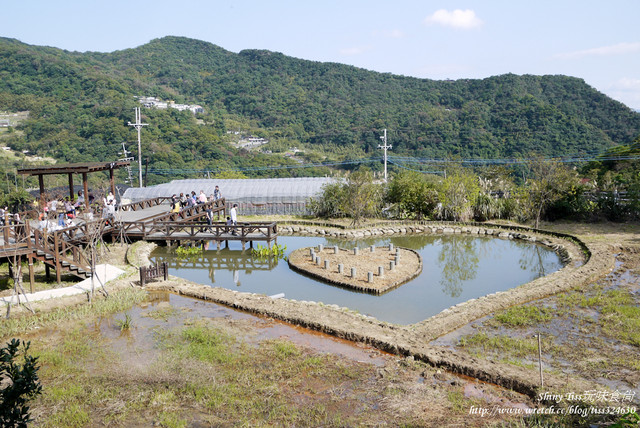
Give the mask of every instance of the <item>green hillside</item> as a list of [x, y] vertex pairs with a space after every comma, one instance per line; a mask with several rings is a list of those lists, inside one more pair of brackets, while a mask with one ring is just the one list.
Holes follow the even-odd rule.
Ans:
[[[273, 152], [295, 146], [305, 148], [307, 161], [339, 160], [381, 155], [376, 148], [383, 128], [389, 129], [394, 154], [428, 157], [511, 157], [536, 152], [549, 156], [602, 151], [620, 144], [628, 144], [640, 134], [640, 114], [589, 87], [583, 80], [565, 76], [503, 75], [480, 80], [437, 81], [379, 73], [344, 65], [303, 60], [268, 51], [248, 50], [235, 54], [210, 43], [179, 37], [165, 37], [136, 48], [110, 53], [76, 53], [53, 48], [32, 46], [10, 39], [0, 39], [0, 111], [30, 111], [29, 119], [21, 123], [19, 131], [3, 141], [13, 147], [66, 161], [104, 160], [117, 158], [122, 142], [135, 142], [135, 132], [126, 124], [134, 119], [132, 109], [139, 105], [133, 96], [149, 95], [176, 102], [202, 105], [206, 113], [196, 116], [187, 111], [143, 109], [143, 120], [150, 125], [143, 130], [144, 152], [152, 169], [186, 169], [248, 168], [263, 165], [295, 165], [285, 157], [242, 151], [229, 146], [227, 130], [239, 130], [269, 138]], [[326, 168], [314, 170], [279, 170], [278, 175], [326, 173]]]

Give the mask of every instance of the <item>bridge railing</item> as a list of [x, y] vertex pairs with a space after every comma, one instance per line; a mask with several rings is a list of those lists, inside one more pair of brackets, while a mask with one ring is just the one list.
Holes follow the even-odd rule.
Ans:
[[63, 263], [76, 266], [82, 268], [86, 271], [90, 271], [91, 267], [89, 259], [79, 246], [65, 239], [64, 231], [57, 231], [50, 233], [36, 229], [31, 230], [32, 239], [28, 240], [29, 247], [36, 252], [39, 250], [52, 257], [51, 263], [55, 265], [57, 279], [60, 283], [60, 276]]
[[255, 270], [262, 271], [271, 270], [278, 265], [279, 260], [275, 257], [257, 258], [249, 254], [244, 254], [239, 251], [234, 251], [232, 255], [228, 256], [220, 255], [211, 256], [210, 253], [205, 253], [201, 256], [181, 258], [156, 256], [156, 260], [167, 264], [169, 268], [203, 269], [226, 270], [235, 270], [250, 271]]
[[212, 234], [216, 237], [220, 237], [231, 234], [235, 232], [239, 239], [246, 238], [255, 238], [255, 234], [262, 235], [269, 241], [277, 236], [277, 222], [271, 222], [239, 223], [236, 225], [228, 225], [223, 222], [216, 222], [210, 225], [203, 223], [165, 222], [154, 222], [146, 226], [144, 232], [144, 237], [153, 234], [161, 234], [168, 238], [180, 233], [185, 234], [189, 237], [195, 237], [200, 234]]
[[122, 211], [135, 211], [140, 210], [162, 204], [167, 201], [171, 199], [170, 197], [158, 197], [154, 198], [148, 199], [121, 205], [117, 208]]
[[28, 236], [28, 232], [26, 224], [22, 222], [17, 222], [19, 223], [0, 226], [0, 235], [2, 239], [0, 243], [0, 250], [5, 251], [12, 249], [27, 247]]
[[177, 212], [173, 212], [165, 213], [154, 218], [153, 219], [154, 222], [164, 222], [162, 221], [170, 222], [191, 221], [199, 219], [206, 215], [207, 210], [212, 210], [214, 213], [226, 210], [225, 198], [221, 198], [221, 199], [209, 202], [194, 205], [190, 207], [186, 207]]
[[187, 224], [202, 220], [206, 215], [207, 211], [211, 210], [215, 213], [225, 212], [226, 208], [225, 199], [224, 198], [217, 200], [184, 208], [178, 212], [166, 212], [147, 217], [143, 220], [131, 221], [116, 221], [115, 227], [121, 230], [126, 234], [138, 236], [140, 235], [145, 236], [153, 223], [170, 222], [183, 222]]

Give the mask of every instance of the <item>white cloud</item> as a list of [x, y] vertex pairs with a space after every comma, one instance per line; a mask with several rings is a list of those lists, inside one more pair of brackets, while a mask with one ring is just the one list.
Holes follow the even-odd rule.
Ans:
[[471, 29], [480, 27], [484, 22], [478, 18], [473, 10], [468, 9], [464, 10], [458, 9], [452, 11], [448, 11], [444, 9], [440, 9], [435, 12], [426, 18], [424, 22], [427, 24], [436, 24], [448, 27], [452, 27], [458, 29]]
[[589, 49], [571, 52], [556, 54], [553, 58], [564, 59], [575, 59], [590, 56], [602, 56], [619, 55], [640, 52], [640, 42], [635, 42], [633, 43], [621, 43], [614, 45], [607, 46]]
[[604, 91], [611, 97], [619, 101], [636, 110], [640, 111], [640, 79], [636, 78], [622, 78], [609, 85], [609, 87]]

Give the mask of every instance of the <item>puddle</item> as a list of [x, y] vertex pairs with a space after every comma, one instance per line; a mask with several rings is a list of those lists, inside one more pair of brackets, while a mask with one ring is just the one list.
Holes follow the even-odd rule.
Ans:
[[[257, 344], [265, 340], [282, 338], [318, 353], [338, 355], [353, 361], [383, 367], [389, 359], [396, 357], [373, 348], [275, 320], [263, 318], [210, 302], [168, 293], [151, 293], [147, 301], [127, 311], [99, 319], [89, 325], [91, 332], [109, 340], [110, 349], [119, 354], [125, 363], [138, 367], [148, 365], [159, 356], [157, 332], [160, 330], [169, 331], [201, 318], [223, 318], [227, 320], [248, 322], [251, 326], [251, 332], [236, 339], [251, 344]], [[121, 324], [128, 315], [130, 319], [131, 328], [122, 331]]]
[[500, 405], [500, 407], [504, 407], [515, 408], [523, 410], [523, 411], [532, 408], [521, 402], [515, 402], [505, 398], [496, 396], [495, 391], [491, 391], [487, 385], [476, 381], [470, 381], [464, 385], [464, 396], [467, 398], [481, 400], [488, 404]]

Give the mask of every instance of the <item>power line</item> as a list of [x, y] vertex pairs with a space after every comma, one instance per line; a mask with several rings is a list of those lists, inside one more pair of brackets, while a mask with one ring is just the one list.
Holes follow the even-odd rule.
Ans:
[[[225, 168], [211, 169], [179, 168], [149, 168], [149, 172], [161, 175], [194, 174], [208, 174], [226, 171], [239, 172], [252, 172], [286, 170], [319, 167], [327, 167], [371, 163], [383, 161], [385, 158], [363, 158], [353, 160], [293, 165], [285, 165], [254, 167]], [[506, 158], [486, 159], [482, 158], [458, 159], [417, 158], [404, 156], [388, 156], [386, 161], [400, 168], [423, 173], [442, 174], [444, 171], [427, 171], [410, 168], [405, 164], [418, 164], [427, 166], [431, 164], [440, 165], [457, 164], [476, 165], [519, 165], [536, 159], [531, 157], [525, 158]], [[596, 161], [611, 161], [634, 160], [640, 159], [640, 155], [630, 155], [618, 156], [607, 154], [580, 155], [576, 154], [558, 158], [543, 158], [544, 161], [567, 163], [578, 163]]]

